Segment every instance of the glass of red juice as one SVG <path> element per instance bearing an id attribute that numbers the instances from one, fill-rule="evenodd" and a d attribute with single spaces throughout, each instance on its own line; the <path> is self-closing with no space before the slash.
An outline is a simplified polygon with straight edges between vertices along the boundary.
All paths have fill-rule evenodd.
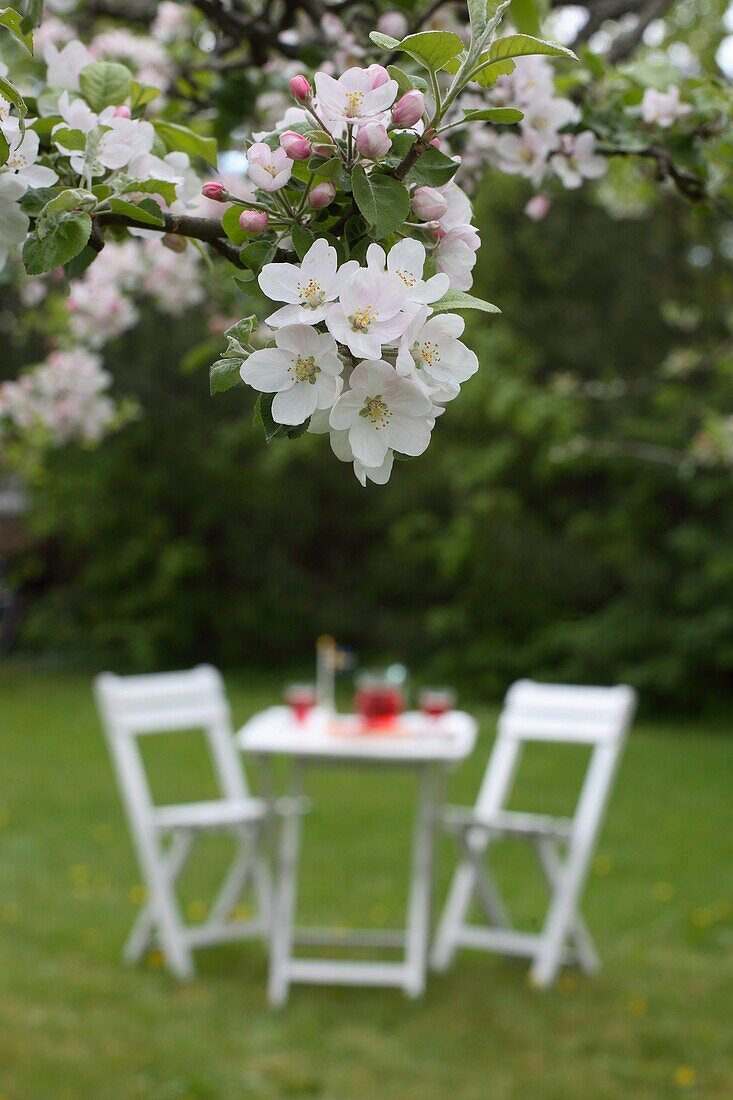
<path id="1" fill-rule="evenodd" d="M 284 693 L 285 701 L 290 708 L 299 723 L 304 723 L 312 709 L 316 706 L 317 700 L 316 688 L 313 684 L 301 683 L 296 683 L 287 686 Z"/>
<path id="2" fill-rule="evenodd" d="M 454 709 L 456 700 L 455 692 L 447 688 L 426 688 L 419 694 L 419 704 L 421 712 L 430 718 L 437 719 Z"/>
<path id="3" fill-rule="evenodd" d="M 359 680 L 354 703 L 355 709 L 363 720 L 365 726 L 370 729 L 388 728 L 394 724 L 398 716 L 404 709 L 404 696 L 399 687 L 383 678 L 371 676 L 365 676 Z"/>

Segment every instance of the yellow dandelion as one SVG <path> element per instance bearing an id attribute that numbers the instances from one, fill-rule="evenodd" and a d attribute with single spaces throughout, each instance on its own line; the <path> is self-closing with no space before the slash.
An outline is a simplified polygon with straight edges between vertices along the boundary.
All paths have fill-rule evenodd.
<path id="1" fill-rule="evenodd" d="M 3 920 L 8 923 L 16 923 L 20 918 L 22 910 L 16 902 L 10 901 L 9 902 L 5 902 L 0 910 Z"/>
<path id="2" fill-rule="evenodd" d="M 692 924 L 697 928 L 701 929 L 708 928 L 712 922 L 712 916 L 710 910 L 702 907 L 698 907 L 693 910 L 691 916 Z"/>
<path id="3" fill-rule="evenodd" d="M 188 903 L 186 910 L 187 916 L 190 921 L 195 923 L 203 921 L 207 914 L 207 907 L 205 903 L 201 901 L 195 900 Z"/>
<path id="4" fill-rule="evenodd" d="M 163 953 L 158 948 L 149 950 L 146 957 L 147 965 L 153 969 L 158 969 L 162 967 L 164 963 Z"/>
<path id="5" fill-rule="evenodd" d="M 254 915 L 254 910 L 251 904 L 240 903 L 232 907 L 228 915 L 228 921 L 231 923 L 237 923 L 246 921 L 252 919 Z"/>
<path id="6" fill-rule="evenodd" d="M 602 876 L 607 875 L 610 873 L 613 867 L 613 861 L 611 857 L 605 854 L 598 854 L 594 861 L 593 867 L 595 874 Z"/>
<path id="7" fill-rule="evenodd" d="M 697 1077 L 696 1071 L 690 1065 L 680 1065 L 675 1069 L 674 1078 L 677 1085 L 681 1087 L 689 1087 L 695 1084 Z"/>
<path id="8" fill-rule="evenodd" d="M 646 1015 L 648 1008 L 646 1000 L 641 997 L 632 997 L 628 1003 L 628 1014 L 634 1018 L 640 1018 Z"/>
<path id="9" fill-rule="evenodd" d="M 129 898 L 132 903 L 139 906 L 145 904 L 147 897 L 147 891 L 145 886 L 141 884 L 136 884 L 129 890 Z"/>
<path id="10" fill-rule="evenodd" d="M 660 902 L 670 902 L 674 897 L 676 892 L 674 886 L 668 882 L 658 882 L 653 886 L 652 891 L 653 898 Z"/>
<path id="11" fill-rule="evenodd" d="M 82 886 L 87 884 L 91 878 L 91 871 L 90 867 L 84 864 L 76 864 L 71 867 L 68 873 L 70 881 L 76 886 Z"/>

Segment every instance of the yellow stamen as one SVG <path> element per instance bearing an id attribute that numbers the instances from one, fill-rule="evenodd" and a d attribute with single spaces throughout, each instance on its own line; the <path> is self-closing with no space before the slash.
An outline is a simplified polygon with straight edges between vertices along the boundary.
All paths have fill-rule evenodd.
<path id="1" fill-rule="evenodd" d="M 376 318 L 376 312 L 373 306 L 369 305 L 362 309 L 356 310 L 348 319 L 351 325 L 352 331 L 356 332 L 367 333 L 371 325 Z"/>

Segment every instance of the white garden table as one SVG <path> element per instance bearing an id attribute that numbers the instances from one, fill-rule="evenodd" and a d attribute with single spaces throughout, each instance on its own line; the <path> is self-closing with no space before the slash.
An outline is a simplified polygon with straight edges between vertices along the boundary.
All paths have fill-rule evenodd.
<path id="1" fill-rule="evenodd" d="M 436 719 L 412 712 L 401 716 L 394 731 L 359 733 L 360 721 L 354 716 L 334 716 L 315 709 L 303 723 L 296 720 L 288 707 L 272 707 L 254 716 L 237 734 L 238 745 L 247 755 L 261 758 L 269 790 L 263 793 L 274 799 L 271 765 L 276 757 L 292 758 L 290 793 L 295 799 L 302 795 L 305 767 L 338 765 L 406 768 L 415 771 L 419 778 L 406 928 L 399 930 L 354 930 L 338 936 L 327 928 L 294 928 L 302 824 L 300 814 L 289 815 L 282 824 L 277 881 L 272 916 L 271 958 L 268 997 L 274 1006 L 286 1002 L 290 983 L 331 984 L 395 987 L 414 999 L 424 992 L 429 942 L 435 824 L 441 800 L 441 779 L 447 770 L 467 757 L 475 746 L 477 722 L 466 713 L 456 711 Z M 294 945 L 402 948 L 403 955 L 400 961 L 342 960 L 294 956 Z"/>

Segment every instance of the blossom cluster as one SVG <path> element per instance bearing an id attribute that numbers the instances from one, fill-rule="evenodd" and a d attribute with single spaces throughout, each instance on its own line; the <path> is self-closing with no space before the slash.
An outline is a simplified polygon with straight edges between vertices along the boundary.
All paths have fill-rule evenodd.
<path id="1" fill-rule="evenodd" d="M 270 412 L 275 423 L 297 426 L 310 421 L 310 431 L 330 431 L 332 449 L 340 460 L 353 462 L 357 478 L 383 483 L 389 479 L 395 455 L 418 456 L 426 450 L 436 418 L 478 368 L 477 356 L 458 339 L 464 328 L 463 318 L 451 313 L 433 314 L 433 304 L 445 295 L 451 282 L 443 272 L 425 277 L 426 249 L 421 243 L 405 237 L 387 252 L 375 242 L 367 249 L 365 267 L 352 260 L 339 265 L 336 250 L 323 239 L 316 240 L 300 264 L 268 263 L 259 277 L 260 288 L 272 301 L 285 303 L 265 320 L 274 331 L 274 346 L 254 351 L 241 363 L 241 379 L 263 393 L 274 394 Z"/>
<path id="2" fill-rule="evenodd" d="M 65 351 L 53 351 L 46 360 L 17 379 L 0 384 L 0 437 L 13 431 L 34 435 L 57 446 L 73 441 L 86 444 L 96 443 L 107 433 L 118 415 L 117 408 L 108 391 L 112 381 L 110 374 L 102 368 L 100 356 L 79 347 Z"/>

